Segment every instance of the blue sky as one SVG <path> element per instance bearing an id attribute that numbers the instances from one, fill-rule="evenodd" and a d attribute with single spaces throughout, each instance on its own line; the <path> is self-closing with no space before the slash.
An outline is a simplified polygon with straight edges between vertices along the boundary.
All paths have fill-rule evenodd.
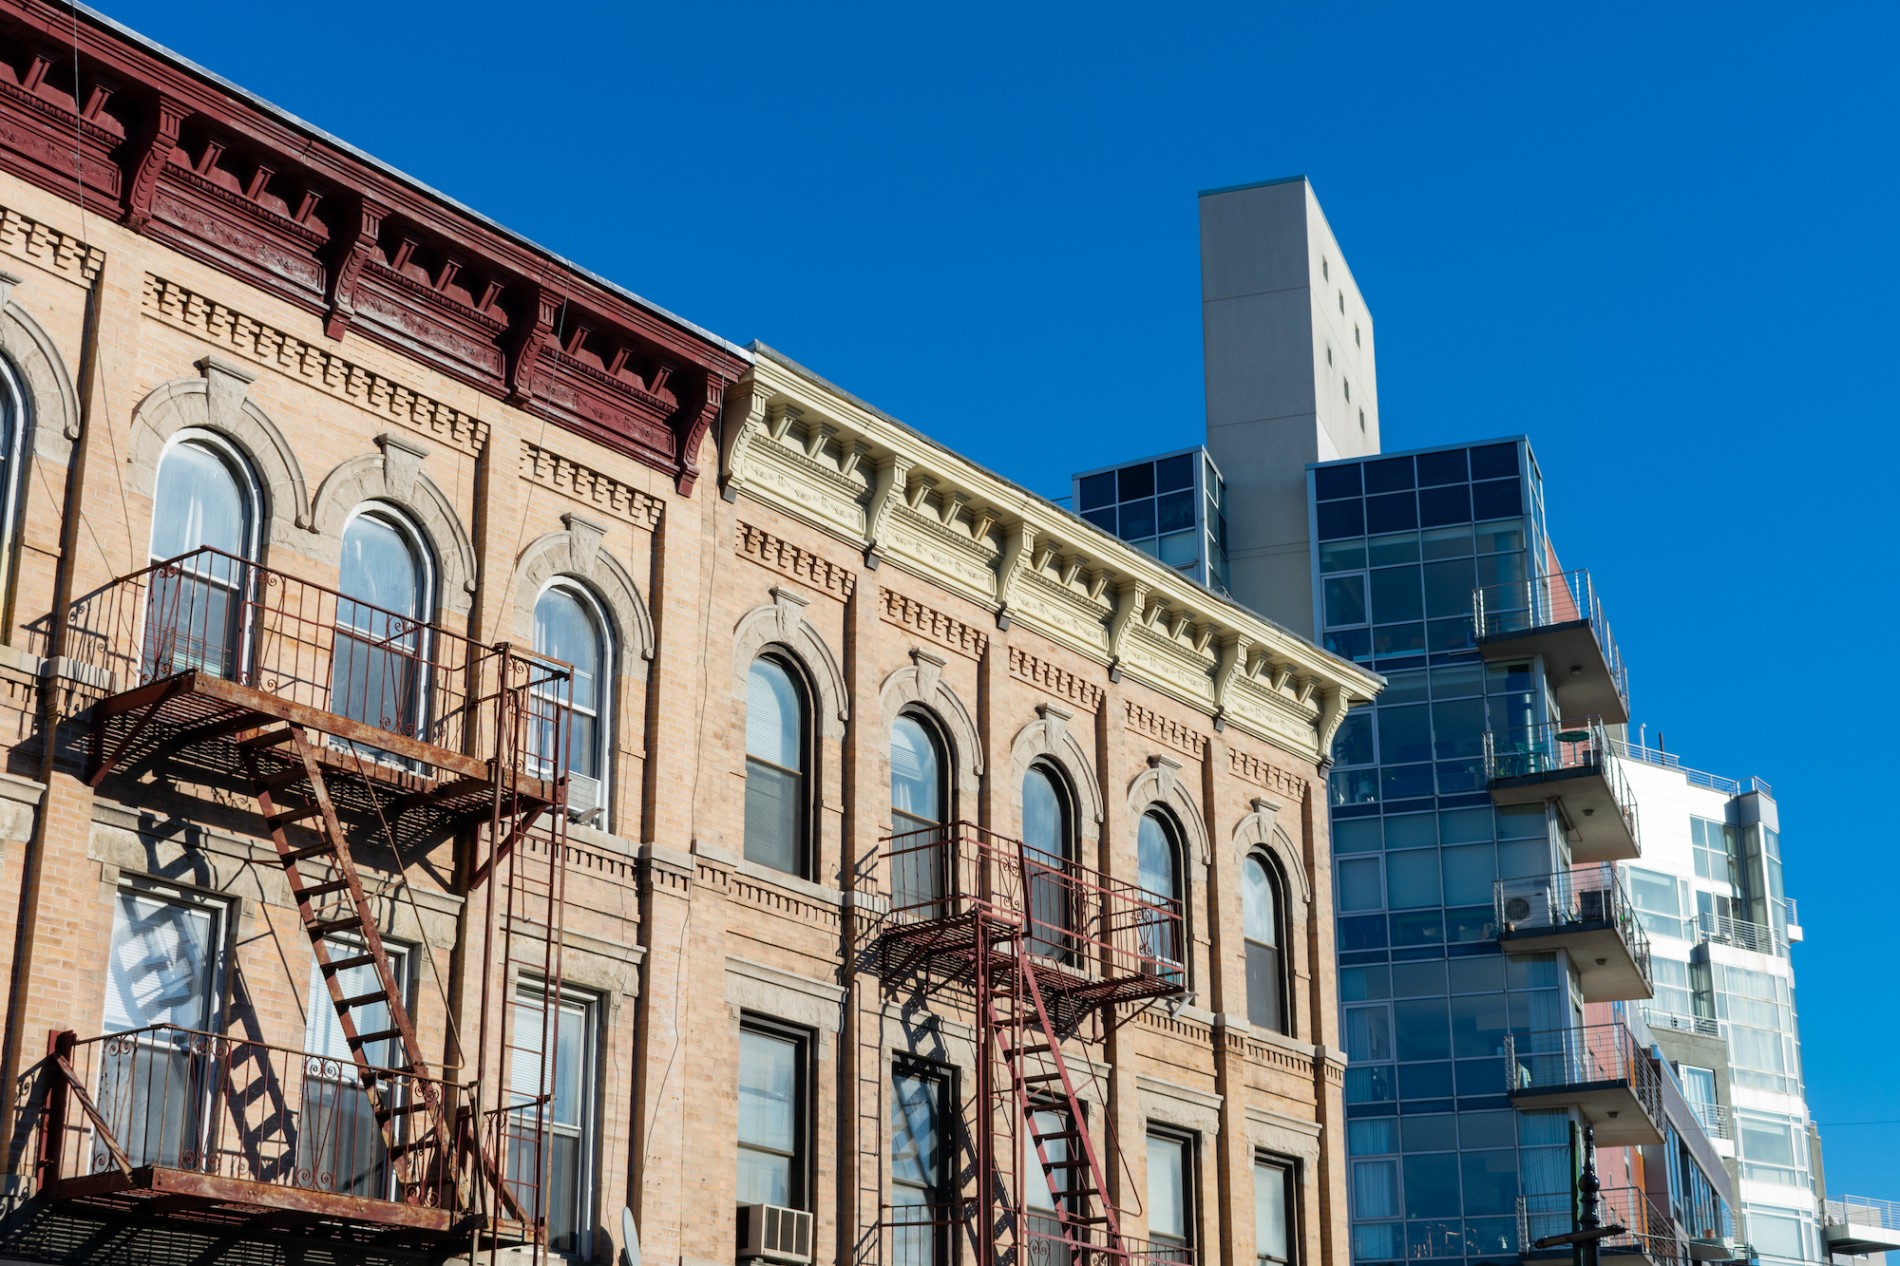
<path id="1" fill-rule="evenodd" d="M 1197 441 L 1202 428 L 1196 191 L 1302 172 L 1311 177 L 1378 324 L 1382 424 L 1388 449 L 1527 432 L 1545 469 L 1553 530 L 1567 564 L 1593 569 L 1631 665 L 1636 716 L 1693 766 L 1770 780 L 1782 805 L 1784 852 L 1809 939 L 1795 950 L 1808 1080 L 1832 1191 L 1900 1198 L 1900 993 L 1892 969 L 1900 868 L 1879 804 L 1892 793 L 1877 656 L 1895 648 L 1896 565 L 1881 545 L 1900 447 L 1894 398 L 1881 375 L 1896 349 L 1896 10 L 1883 7 L 1314 5 L 999 7 L 658 5 L 579 0 L 543 9 L 438 0 L 301 9 L 229 0 L 112 0 L 111 15 L 625 285 L 736 341 L 761 338 L 887 410 L 1040 491 L 1065 495 L 1070 469 Z"/>

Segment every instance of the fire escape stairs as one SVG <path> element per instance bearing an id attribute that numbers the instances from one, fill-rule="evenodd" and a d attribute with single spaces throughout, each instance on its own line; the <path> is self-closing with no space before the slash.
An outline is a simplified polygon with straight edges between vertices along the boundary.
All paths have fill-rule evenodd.
<path id="1" fill-rule="evenodd" d="M 422 1193 L 428 1168 L 416 1155 L 432 1149 L 439 1158 L 452 1155 L 451 1125 L 400 992 L 370 902 L 325 780 L 315 743 L 301 725 L 288 723 L 243 740 L 239 745 L 259 805 L 367 1100 L 404 1191 L 448 1199 L 453 1193 Z M 411 1102 L 394 1095 L 370 1055 L 378 1043 L 395 1042 L 391 1071 L 403 1074 Z M 351 993 L 343 974 L 364 966 L 373 969 L 375 988 Z M 319 838 L 315 844 L 293 846 L 286 828 L 306 822 Z M 358 1018 L 381 1007 L 386 1027 L 365 1032 Z M 306 868 L 319 861 L 328 868 L 324 877 L 313 876 Z M 421 1115 L 420 1128 L 407 1129 L 405 1118 Z M 332 896 L 342 899 L 331 905 L 320 900 Z"/>

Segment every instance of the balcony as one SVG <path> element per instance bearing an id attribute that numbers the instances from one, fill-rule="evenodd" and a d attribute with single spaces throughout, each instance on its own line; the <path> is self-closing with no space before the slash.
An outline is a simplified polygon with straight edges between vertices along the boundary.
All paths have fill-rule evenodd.
<path id="1" fill-rule="evenodd" d="M 1495 918 L 1501 947 L 1507 955 L 1566 950 L 1577 973 L 1585 1002 L 1646 999 L 1654 995 L 1649 941 L 1613 865 L 1605 865 L 1531 878 L 1499 880 L 1494 885 Z"/>
<path id="2" fill-rule="evenodd" d="M 1601 1241 L 1602 1258 L 1635 1259 L 1653 1266 L 1688 1266 L 1691 1259 L 1689 1244 L 1668 1214 L 1637 1187 L 1604 1188 L 1599 1195 L 1599 1217 L 1602 1225 L 1621 1225 L 1625 1231 Z M 1519 1240 L 1525 1258 L 1570 1260 L 1573 1249 L 1568 1244 L 1540 1250 L 1532 1247 L 1536 1240 L 1577 1230 L 1574 1192 L 1519 1196 L 1517 1204 Z"/>
<path id="3" fill-rule="evenodd" d="M 1179 994 L 1186 988 L 1184 923 L 1179 899 L 1161 897 L 1077 863 L 1064 861 L 966 822 L 887 838 L 884 857 L 892 907 L 884 934 L 886 975 L 901 976 L 929 961 L 961 972 L 981 947 L 994 971 L 1012 971 L 1013 949 L 1019 940 L 1035 963 L 1042 992 L 1070 1018 L 1099 1007 Z"/>
<path id="4" fill-rule="evenodd" d="M 473 1208 L 469 1193 L 479 1167 L 492 1183 L 521 1166 L 505 1149 L 525 1144 L 490 1117 L 485 1161 L 468 1125 L 468 1088 L 394 1069 L 361 1068 L 351 1060 L 166 1025 L 88 1038 L 57 1034 L 37 1086 L 40 1110 L 33 1120 L 38 1192 L 47 1203 L 76 1202 L 118 1217 L 133 1214 L 211 1224 L 240 1222 L 344 1239 L 395 1233 L 410 1242 L 464 1239 L 476 1225 L 508 1243 L 532 1240 L 531 1221 L 487 1220 Z M 438 1135 L 423 1124 L 429 1104 L 440 1104 L 457 1128 Z M 384 1118 L 395 1120 L 393 1146 L 385 1135 Z"/>
<path id="5" fill-rule="evenodd" d="M 1830 1255 L 1860 1255 L 1900 1251 L 1900 1202 L 1873 1198 L 1846 1196 L 1839 1199 L 1826 1199 L 1824 1207 L 1824 1235 Z"/>
<path id="6" fill-rule="evenodd" d="M 1564 715 L 1600 716 L 1615 725 L 1629 720 L 1627 673 L 1587 571 L 1578 570 L 1533 578 L 1522 582 L 1474 590 L 1473 619 L 1475 640 L 1485 658 L 1495 660 L 1543 656 L 1547 677 Z"/>
<path id="7" fill-rule="evenodd" d="M 1606 1147 L 1658 1145 L 1663 1141 L 1664 1106 L 1659 1070 L 1623 1024 L 1618 1023 L 1506 1035 L 1507 1090 L 1517 1107 L 1575 1109 L 1595 1128 L 1597 1144 Z"/>
<path id="8" fill-rule="evenodd" d="M 1638 859 L 1642 851 L 1635 798 L 1616 761 L 1602 723 L 1594 718 L 1577 724 L 1549 723 L 1524 729 L 1487 732 L 1484 741 L 1485 769 L 1492 801 L 1501 807 L 1558 801 L 1565 821 L 1573 860 L 1579 864 Z"/>
<path id="9" fill-rule="evenodd" d="M 1699 938 L 1705 943 L 1741 949 L 1756 953 L 1786 957 L 1788 953 L 1788 939 L 1775 928 L 1711 912 L 1703 912 L 1697 915 Z"/>

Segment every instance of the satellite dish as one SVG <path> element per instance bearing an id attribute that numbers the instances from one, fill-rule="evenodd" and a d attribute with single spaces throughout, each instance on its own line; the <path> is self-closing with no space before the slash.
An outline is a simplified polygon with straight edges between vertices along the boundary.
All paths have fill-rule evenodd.
<path id="1" fill-rule="evenodd" d="M 623 1206 L 621 1222 L 621 1231 L 622 1243 L 619 1257 L 621 1266 L 641 1266 L 641 1256 L 636 1225 L 630 1207 Z"/>

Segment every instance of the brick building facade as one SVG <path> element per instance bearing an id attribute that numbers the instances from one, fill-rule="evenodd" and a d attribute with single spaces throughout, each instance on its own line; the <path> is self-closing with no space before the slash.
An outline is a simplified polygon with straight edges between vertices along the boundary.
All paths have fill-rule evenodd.
<path id="1" fill-rule="evenodd" d="M 361 1045 L 391 1065 L 418 1051 L 441 1093 L 471 1112 L 536 1098 L 535 1042 L 561 1051 L 535 1131 L 553 1175 L 536 1198 L 558 1252 L 607 1261 L 630 1209 L 649 1261 L 733 1262 L 742 1198 L 808 1211 L 812 1261 L 1030 1260 L 1029 1215 L 996 1219 L 992 1195 L 1035 1186 L 980 997 L 926 956 L 894 961 L 888 933 L 964 896 L 946 841 L 1055 840 L 1067 921 L 1087 884 L 1168 916 L 1143 932 L 1121 1001 L 1079 1002 L 1061 1027 L 1069 1087 L 1124 1242 L 1159 1260 L 1345 1260 L 1344 1129 L 1323 770 L 1333 731 L 1379 683 L 857 401 L 765 347 L 738 349 L 552 256 L 124 31 L 41 0 L 9 0 L 0 10 L 0 377 L 5 377 L 7 606 L 0 660 L 0 906 L 6 1069 L 19 1091 L 3 1136 L 9 1201 L 0 1258 L 46 1261 L 255 1260 L 437 1260 L 496 1247 L 501 1176 L 477 1158 L 425 1191 L 379 1151 L 389 1132 L 352 1106 Z M 505 833 L 444 809 L 452 792 L 505 781 L 475 719 L 489 649 L 505 642 L 577 665 L 563 692 L 566 827 L 534 811 L 534 739 L 505 795 L 560 892 L 559 919 L 491 905 Z M 324 919 L 289 853 L 328 865 L 318 885 L 349 897 L 316 818 L 266 829 L 259 752 L 306 751 L 336 779 L 369 928 Z M 337 979 L 381 981 L 379 965 L 322 967 L 330 956 L 378 943 L 397 998 L 338 1030 Z M 1083 992 L 1113 975 L 1117 941 L 1065 926 L 1074 943 L 1033 944 Z M 323 664 L 292 680 L 275 638 L 293 591 L 318 606 Z M 228 698 L 224 680 L 282 701 L 238 720 L 179 720 L 182 698 Z M 925 899 L 892 872 L 892 835 L 933 840 Z M 233 783 L 192 762 L 191 747 L 215 742 L 252 772 Z M 1270 1251 L 1254 1213 L 1285 1201 L 1286 1241 Z M 185 1107 L 153 1108 L 152 1069 L 178 1078 Z M 111 1059 L 146 1059 L 139 1087 L 107 1086 Z M 1041 901 L 1012 842 L 1020 918 Z M 233 1106 L 232 1063 L 243 1075 L 272 1111 Z M 441 812 L 421 834 L 379 816 Z M 520 1024 L 526 994 L 543 998 L 541 1028 Z M 326 1102 L 338 1135 L 309 1141 Z"/>

